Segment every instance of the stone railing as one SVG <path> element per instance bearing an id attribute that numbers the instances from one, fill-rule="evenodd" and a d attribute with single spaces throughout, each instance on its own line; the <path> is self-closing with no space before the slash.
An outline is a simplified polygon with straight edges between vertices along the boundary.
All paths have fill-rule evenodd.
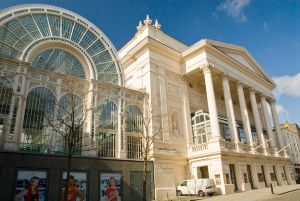
<path id="1" fill-rule="evenodd" d="M 195 144 L 191 146 L 193 147 L 191 147 L 193 152 L 203 150 L 208 149 L 208 147 L 207 143 L 204 143 L 200 144 Z"/>
<path id="2" fill-rule="evenodd" d="M 223 147 L 228 149 L 229 150 L 236 150 L 236 144 L 233 142 L 224 141 L 224 146 Z"/>
<path id="3" fill-rule="evenodd" d="M 251 146 L 248 144 L 244 144 L 243 143 L 239 144 L 240 151 L 241 150 L 242 150 L 246 152 L 251 152 Z"/>

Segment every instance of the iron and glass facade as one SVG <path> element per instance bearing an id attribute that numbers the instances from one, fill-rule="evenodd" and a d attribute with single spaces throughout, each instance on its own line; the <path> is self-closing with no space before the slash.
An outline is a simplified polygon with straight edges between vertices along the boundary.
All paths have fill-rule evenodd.
<path id="1" fill-rule="evenodd" d="M 48 153 L 63 153 L 65 149 L 65 144 L 61 135 L 53 130 L 47 121 L 50 115 L 64 115 L 54 107 L 59 104 L 60 108 L 66 108 L 70 106 L 72 95 L 68 94 L 68 88 L 72 87 L 77 97 L 75 104 L 79 106 L 91 108 L 91 112 L 86 115 L 86 120 L 79 135 L 85 135 L 80 146 L 86 146 L 97 151 L 99 157 L 120 158 L 127 158 L 127 150 L 130 150 L 130 159 L 134 155 L 139 158 L 140 153 L 132 154 L 132 148 L 127 149 L 127 135 L 138 132 L 135 126 L 141 126 L 139 119 L 142 115 L 145 97 L 143 93 L 125 88 L 123 84 L 123 75 L 115 55 L 115 49 L 109 40 L 99 29 L 82 17 L 74 13 L 57 7 L 37 5 L 21 5 L 1 11 L 0 20 L 0 36 L 1 74 L 0 78 L 1 86 L 0 94 L 1 110 L 1 145 L 6 149 Z M 126 112 L 132 121 L 130 126 L 124 118 Z"/>

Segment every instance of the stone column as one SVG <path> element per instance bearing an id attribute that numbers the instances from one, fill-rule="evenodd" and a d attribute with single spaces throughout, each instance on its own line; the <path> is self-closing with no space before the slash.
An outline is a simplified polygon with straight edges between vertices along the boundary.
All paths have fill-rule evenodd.
<path id="1" fill-rule="evenodd" d="M 23 121 L 25 108 L 26 104 L 25 93 L 26 93 L 27 81 L 26 77 L 28 69 L 27 67 L 19 66 L 19 76 L 16 77 L 23 77 L 21 84 L 20 82 L 21 87 L 18 93 L 18 78 L 15 83 L 14 82 L 16 88 L 14 90 L 17 95 L 16 98 L 18 97 L 18 105 L 15 123 L 14 133 L 13 140 L 15 144 L 15 146 L 12 146 L 8 144 L 6 145 L 5 149 L 11 149 L 18 150 L 20 142 L 22 129 L 23 127 Z"/>
<path id="2" fill-rule="evenodd" d="M 292 178 L 291 175 L 290 166 L 288 163 L 287 165 L 283 165 L 284 170 L 287 183 L 289 185 L 293 184 Z"/>
<path id="3" fill-rule="evenodd" d="M 87 115 L 86 118 L 86 125 L 84 130 L 84 134 L 85 136 L 83 139 L 83 146 L 88 147 L 89 151 L 84 151 L 83 154 L 85 155 L 92 156 L 96 156 L 97 154 L 95 150 L 93 149 L 92 148 L 92 138 L 91 140 L 92 124 L 93 119 L 92 116 L 92 109 L 94 105 L 94 84 L 92 79 L 89 83 L 87 96 L 86 97 L 86 110 L 87 110 L 85 115 Z"/>
<path id="4" fill-rule="evenodd" d="M 265 153 L 266 153 L 265 144 L 265 139 L 264 139 L 262 127 L 261 122 L 259 115 L 258 108 L 257 104 L 256 97 L 254 89 L 251 89 L 249 90 L 250 94 L 251 105 L 252 109 L 254 118 L 256 130 L 256 132 L 258 136 L 259 141 L 263 148 Z"/>
<path id="5" fill-rule="evenodd" d="M 233 105 L 232 100 L 229 83 L 228 79 L 228 75 L 224 73 L 224 74 L 221 75 L 223 87 L 224 97 L 225 104 L 227 116 L 228 122 L 229 127 L 232 141 L 233 141 L 238 144 L 239 140 L 238 135 L 236 124 L 236 122 Z M 237 147 L 238 149 L 238 146 Z"/>
<path id="6" fill-rule="evenodd" d="M 266 125 L 267 133 L 268 137 L 270 141 L 270 148 L 275 148 L 275 140 L 274 138 L 272 129 L 269 116 L 268 113 L 266 99 L 267 98 L 263 95 L 261 95 L 261 101 L 263 113 Z"/>
<path id="7" fill-rule="evenodd" d="M 200 67 L 204 74 L 205 81 L 206 91 L 208 106 L 209 113 L 211 122 L 211 127 L 212 137 L 216 139 L 220 139 L 221 137 L 218 119 L 218 114 L 216 105 L 216 101 L 215 96 L 213 84 L 211 72 L 212 66 L 213 68 L 212 64 L 204 64 L 204 65 Z"/>
<path id="8" fill-rule="evenodd" d="M 260 185 L 259 186 L 259 181 L 257 175 L 257 163 L 254 163 L 250 165 L 250 169 L 252 178 L 253 186 L 254 188 L 258 189 Z"/>
<path id="9" fill-rule="evenodd" d="M 280 164 L 276 164 L 275 167 L 275 172 L 277 180 L 277 184 L 280 186 L 284 185 L 283 184 L 283 181 L 281 171 L 281 165 Z"/>
<path id="10" fill-rule="evenodd" d="M 181 88 L 183 97 L 182 98 L 183 103 L 182 107 L 183 113 L 183 117 L 185 126 L 185 130 L 187 142 L 189 146 L 192 144 L 193 144 L 193 137 L 191 121 L 191 116 L 189 100 L 188 91 L 187 82 L 185 78 L 183 76 L 182 81 Z"/>
<path id="11" fill-rule="evenodd" d="M 249 117 L 246 104 L 245 97 L 243 89 L 243 87 L 242 83 L 238 82 L 237 85 L 237 89 L 239 102 L 241 114 L 242 119 L 243 127 L 246 137 L 247 142 L 253 147 L 253 143 L 252 134 L 251 130 Z"/>
<path id="12" fill-rule="evenodd" d="M 125 114 L 126 111 L 124 111 L 125 109 L 124 99 L 120 98 L 118 101 L 118 138 L 117 147 L 118 151 L 117 158 L 126 158 L 125 144 L 124 143 L 126 137 L 125 134 L 125 121 L 124 119 L 126 115 Z"/>
<path id="13" fill-rule="evenodd" d="M 282 140 L 282 135 L 278 119 L 278 117 L 275 105 L 275 99 L 272 99 L 270 102 L 271 111 L 273 119 L 274 125 L 276 131 L 276 135 L 278 143 L 279 148 L 282 149 L 284 147 L 283 138 Z"/>

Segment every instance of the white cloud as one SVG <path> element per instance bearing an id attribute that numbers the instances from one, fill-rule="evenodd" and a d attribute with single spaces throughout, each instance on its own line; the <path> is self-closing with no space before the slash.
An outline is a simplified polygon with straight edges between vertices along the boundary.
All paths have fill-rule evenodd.
<path id="1" fill-rule="evenodd" d="M 283 105 L 277 104 L 276 105 L 276 110 L 278 115 L 279 121 L 279 122 L 283 122 L 288 120 L 289 118 L 289 112 L 285 109 Z"/>
<path id="2" fill-rule="evenodd" d="M 275 82 L 277 85 L 277 87 L 274 92 L 275 96 L 279 97 L 279 96 L 283 95 L 287 95 L 291 96 L 300 97 L 300 73 L 297 74 L 293 76 L 286 75 L 284 76 L 276 76 L 271 78 L 275 81 Z"/>
<path id="3" fill-rule="evenodd" d="M 278 114 L 285 114 L 286 112 L 285 108 L 282 106 L 284 105 L 276 104 L 276 110 Z"/>
<path id="4" fill-rule="evenodd" d="M 239 22 L 243 22 L 247 21 L 247 17 L 245 16 L 244 11 L 245 7 L 249 4 L 251 0 L 224 0 L 217 8 L 217 10 L 224 11 L 228 16 L 232 17 L 235 21 Z"/>

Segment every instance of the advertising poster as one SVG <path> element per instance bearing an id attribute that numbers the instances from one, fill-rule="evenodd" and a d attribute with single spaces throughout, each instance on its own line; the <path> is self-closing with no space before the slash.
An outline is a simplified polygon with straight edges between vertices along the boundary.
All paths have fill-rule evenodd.
<path id="1" fill-rule="evenodd" d="M 122 174 L 118 173 L 101 173 L 100 176 L 100 201 L 109 201 L 107 200 L 116 201 L 122 201 L 122 191 L 123 185 Z"/>
<path id="2" fill-rule="evenodd" d="M 73 187 L 76 189 L 80 190 L 83 194 L 84 198 L 84 201 L 88 200 L 87 199 L 87 173 L 85 172 L 71 172 L 70 175 L 72 175 L 74 178 L 74 183 Z M 62 197 L 65 189 L 67 173 L 66 171 L 63 172 L 62 185 L 62 195 L 61 195 Z M 77 192 L 76 201 L 80 201 L 80 197 Z"/>
<path id="3" fill-rule="evenodd" d="M 27 197 L 30 197 L 32 201 L 33 200 L 45 201 L 46 199 L 48 178 L 47 177 L 47 173 L 46 171 L 32 170 L 18 170 L 17 172 L 17 176 L 15 194 L 15 198 L 13 198 L 17 201 L 25 201 Z M 30 187 L 32 187 L 37 189 L 37 193 L 33 190 L 28 190 L 33 188 Z"/>

